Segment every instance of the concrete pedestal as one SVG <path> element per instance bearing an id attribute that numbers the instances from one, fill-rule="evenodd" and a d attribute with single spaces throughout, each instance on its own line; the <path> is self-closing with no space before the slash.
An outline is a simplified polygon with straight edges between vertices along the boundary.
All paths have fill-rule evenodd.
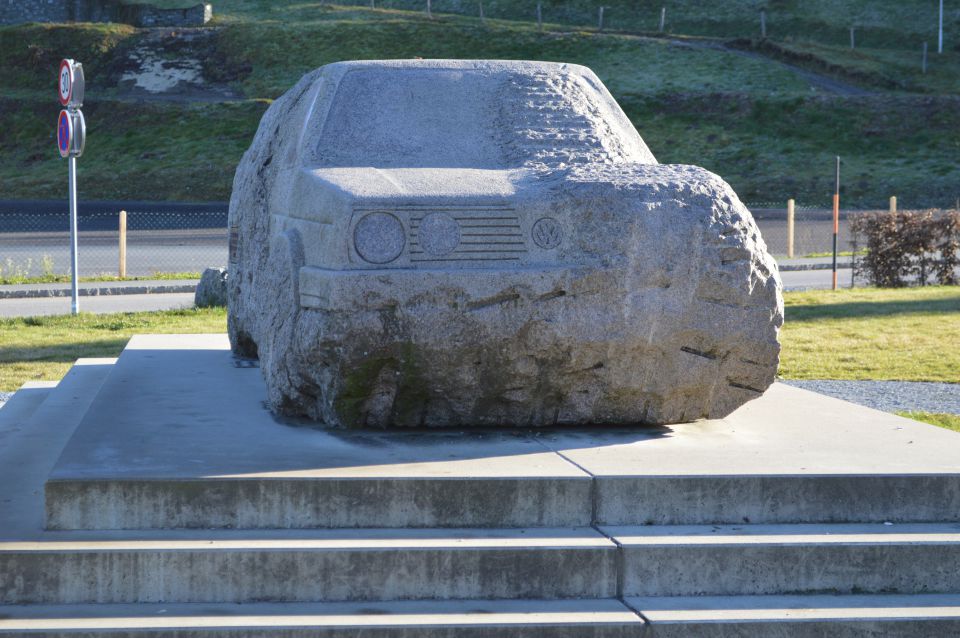
<path id="1" fill-rule="evenodd" d="M 64 635 L 183 636 L 637 636 L 652 629 L 653 635 L 862 636 L 940 636 L 960 633 L 960 435 L 779 384 L 726 419 L 633 431 L 341 431 L 277 419 L 265 407 L 265 389 L 258 369 L 232 356 L 224 335 L 136 336 L 118 360 L 81 361 L 56 388 L 30 393 L 0 412 L 0 634 Z"/>

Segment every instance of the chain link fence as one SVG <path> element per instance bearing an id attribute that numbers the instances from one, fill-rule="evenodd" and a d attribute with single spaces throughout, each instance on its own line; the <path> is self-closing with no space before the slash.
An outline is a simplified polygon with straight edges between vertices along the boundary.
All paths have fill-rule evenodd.
<path id="1" fill-rule="evenodd" d="M 225 205 L 222 210 L 127 210 L 126 255 L 126 276 L 143 278 L 178 273 L 196 274 L 208 267 L 225 267 L 227 263 L 227 211 Z M 69 275 L 70 271 L 70 238 L 69 219 L 66 213 L 0 211 L 0 281 Z M 78 217 L 78 269 L 81 277 L 119 276 L 120 270 L 120 211 L 105 211 L 82 212 Z"/>
<path id="2" fill-rule="evenodd" d="M 794 218 L 793 258 L 821 257 L 828 253 L 832 255 L 833 222 L 832 209 L 796 206 Z M 769 252 L 777 258 L 788 258 L 789 236 L 786 205 L 778 209 L 766 203 L 758 205 L 748 205 L 758 225 Z M 853 214 L 866 211 L 841 211 L 839 220 L 838 249 L 841 253 L 851 251 L 852 237 L 847 217 Z"/>
<path id="3" fill-rule="evenodd" d="M 158 274 L 197 273 L 208 267 L 225 267 L 227 263 L 227 208 L 169 210 L 158 204 L 151 210 L 127 210 L 126 271 L 127 277 L 150 277 Z M 68 215 L 64 212 L 25 212 L 0 210 L 0 279 L 27 278 L 69 274 L 70 268 Z M 82 211 L 78 219 L 78 263 L 81 277 L 118 276 L 120 269 L 120 210 Z M 832 211 L 824 208 L 796 207 L 794 230 L 794 256 L 798 258 L 826 255 L 832 250 Z M 750 206 L 769 251 L 780 259 L 788 255 L 788 235 L 786 207 L 775 208 L 770 203 Z M 845 212 L 841 212 L 839 250 L 849 251 L 851 238 Z"/>

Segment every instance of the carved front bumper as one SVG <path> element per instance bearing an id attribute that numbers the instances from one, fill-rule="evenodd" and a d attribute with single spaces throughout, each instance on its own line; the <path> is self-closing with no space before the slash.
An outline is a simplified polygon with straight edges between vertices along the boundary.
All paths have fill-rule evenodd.
<path id="1" fill-rule="evenodd" d="M 422 295 L 423 299 L 443 299 L 444 303 L 462 304 L 465 310 L 471 311 L 505 303 L 538 302 L 566 295 L 575 280 L 583 277 L 587 270 L 580 266 L 559 266 L 517 267 L 501 270 L 479 269 L 424 269 L 332 270 L 307 266 L 299 270 L 299 295 L 301 307 L 331 311 L 354 309 L 374 310 L 396 305 L 398 299 L 411 299 Z"/>

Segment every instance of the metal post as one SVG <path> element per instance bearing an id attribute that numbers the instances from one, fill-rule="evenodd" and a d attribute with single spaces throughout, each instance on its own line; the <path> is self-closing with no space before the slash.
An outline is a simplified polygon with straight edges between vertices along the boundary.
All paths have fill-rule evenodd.
<path id="1" fill-rule="evenodd" d="M 483 21 L 484 23 L 485 19 L 483 5 L 483 4 L 482 0 L 480 0 L 479 3 L 479 17 L 482 23 Z"/>
<path id="2" fill-rule="evenodd" d="M 666 8 L 662 6 L 661 10 L 659 24 L 659 32 L 664 32 L 665 24 L 665 20 Z"/>
<path id="3" fill-rule="evenodd" d="M 538 2 L 536 6 L 536 15 L 538 30 L 541 32 L 543 27 L 542 22 L 542 3 Z"/>
<path id="4" fill-rule="evenodd" d="M 127 275 L 127 212 L 121 209 L 119 216 L 119 279 L 125 279 Z"/>
<path id="5" fill-rule="evenodd" d="M 71 286 L 71 291 L 72 299 L 71 310 L 73 315 L 77 315 L 79 311 L 77 240 L 78 231 L 77 226 L 77 210 L 76 157 L 72 156 L 68 158 L 69 199 L 71 242 L 71 273 L 72 277 Z"/>
<path id="6" fill-rule="evenodd" d="M 601 31 L 603 30 L 604 8 L 603 6 L 600 6 L 598 10 L 598 30 Z"/>
<path id="7" fill-rule="evenodd" d="M 838 256 L 839 207 L 840 169 L 840 157 L 836 156 L 835 191 L 833 197 L 833 249 L 832 272 L 832 290 L 838 290 L 837 278 L 838 272 L 837 268 Z"/>
<path id="8" fill-rule="evenodd" d="M 942 54 L 943 48 L 943 0 L 940 0 L 939 5 L 939 17 L 938 40 L 938 54 Z"/>
<path id="9" fill-rule="evenodd" d="M 432 13 L 431 0 L 426 0 L 426 13 L 428 18 L 432 18 Z"/>
<path id="10" fill-rule="evenodd" d="M 897 197 L 895 196 L 891 196 L 889 200 L 889 212 L 892 213 L 896 213 L 897 211 Z"/>
<path id="11" fill-rule="evenodd" d="M 922 73 L 926 75 L 927 69 L 927 59 L 928 45 L 926 41 L 924 41 L 922 49 Z"/>
<path id="12" fill-rule="evenodd" d="M 855 27 L 851 26 L 850 29 L 850 48 L 853 49 L 855 48 Z"/>
<path id="13" fill-rule="evenodd" d="M 760 15 L 761 38 L 765 40 L 767 36 L 766 27 L 766 10 L 761 8 Z"/>
<path id="14" fill-rule="evenodd" d="M 787 202 L 787 258 L 792 258 L 794 257 L 795 215 L 795 200 L 791 197 Z"/>

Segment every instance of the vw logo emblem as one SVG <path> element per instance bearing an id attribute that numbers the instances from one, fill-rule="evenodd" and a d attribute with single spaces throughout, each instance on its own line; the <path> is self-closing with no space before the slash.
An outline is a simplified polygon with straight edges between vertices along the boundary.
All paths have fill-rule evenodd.
<path id="1" fill-rule="evenodd" d="M 538 220 L 534 225 L 532 229 L 532 238 L 535 244 L 540 247 L 547 250 L 553 249 L 559 246 L 562 241 L 563 234 L 559 223 L 556 219 L 549 217 L 545 217 Z"/>

